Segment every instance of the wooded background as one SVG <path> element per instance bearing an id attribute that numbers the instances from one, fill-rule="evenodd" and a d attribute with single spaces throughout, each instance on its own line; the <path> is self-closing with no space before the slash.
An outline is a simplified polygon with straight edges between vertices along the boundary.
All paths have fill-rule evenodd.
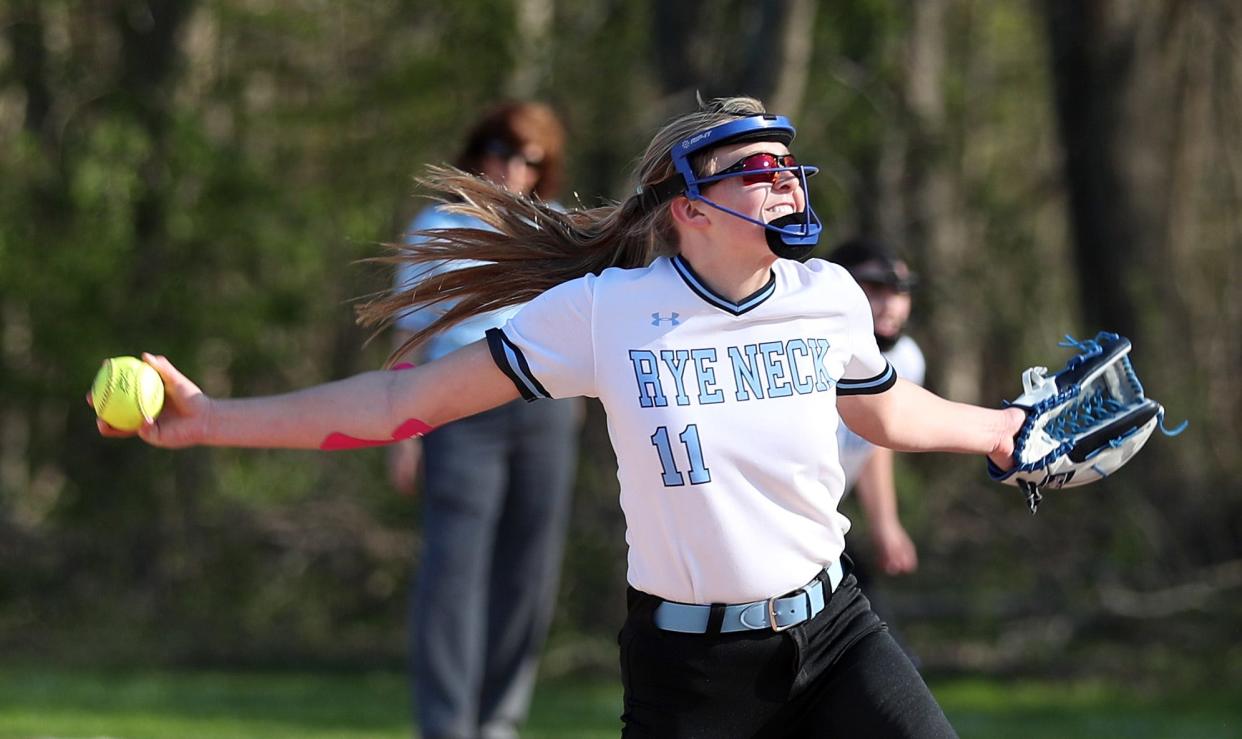
<path id="1" fill-rule="evenodd" d="M 919 574 L 885 584 L 908 637 L 931 670 L 1077 673 L 1218 681 L 1242 676 L 1242 539 L 1239 249 L 1242 172 L 1242 9 L 1227 0 L 855 0 L 448 0 L 349 2 L 314 0 L 3 0 L 0 4 L 0 654 L 97 663 L 399 665 L 404 653 L 405 591 L 420 535 L 418 503 L 388 489 L 381 450 L 329 454 L 198 449 L 174 453 L 99 438 L 83 396 L 102 357 L 151 350 L 166 354 L 211 394 L 247 395 L 282 391 L 379 366 L 388 347 L 353 324 L 352 299 L 386 287 L 390 276 L 357 260 L 377 254 L 420 205 L 412 178 L 424 164 L 452 159 L 468 122 L 498 97 L 536 97 L 554 104 L 571 128 L 569 207 L 624 197 L 633 187 L 628 170 L 659 124 L 693 106 L 695 95 L 755 94 L 798 123 L 797 156 L 821 167 L 810 194 L 827 227 L 824 248 L 861 230 L 898 244 L 922 275 L 911 332 L 929 355 L 929 386 L 950 398 L 994 405 L 1019 393 L 1022 368 L 1063 363 L 1062 334 L 1124 333 L 1149 394 L 1191 427 L 1175 440 L 1157 436 L 1115 479 L 1050 495 L 1033 518 L 1016 490 L 988 482 L 981 460 L 936 455 L 901 458 L 902 514 L 922 552 Z M 569 553 L 546 670 L 612 669 L 623 608 L 624 548 L 613 458 L 595 405 L 588 419 Z"/>

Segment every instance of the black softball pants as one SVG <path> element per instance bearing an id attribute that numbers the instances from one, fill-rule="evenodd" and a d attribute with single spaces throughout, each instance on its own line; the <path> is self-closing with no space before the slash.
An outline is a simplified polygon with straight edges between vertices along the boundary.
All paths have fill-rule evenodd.
<path id="1" fill-rule="evenodd" d="M 950 724 L 916 669 L 871 609 L 850 573 L 816 618 L 780 633 L 765 630 L 725 634 L 685 634 L 659 630 L 651 616 L 660 599 L 630 588 L 628 617 L 619 637 L 624 694 L 623 737 L 630 739 L 778 737 L 814 738 L 957 737 Z"/>

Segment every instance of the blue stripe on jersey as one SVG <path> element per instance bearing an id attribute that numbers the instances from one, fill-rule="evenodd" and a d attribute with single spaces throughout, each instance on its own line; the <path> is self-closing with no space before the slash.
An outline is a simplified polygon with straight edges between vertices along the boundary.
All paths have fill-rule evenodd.
<path id="1" fill-rule="evenodd" d="M 550 394 L 533 375 L 521 350 L 509 340 L 500 328 L 492 328 L 485 332 L 490 352 L 498 367 L 511 379 L 523 398 L 529 402 L 541 398 L 549 398 Z"/>
<path id="2" fill-rule="evenodd" d="M 774 273 L 770 273 L 769 281 L 760 289 L 740 302 L 735 303 L 717 294 L 701 280 L 681 255 L 677 255 L 672 258 L 671 262 L 678 273 L 690 288 L 694 292 L 707 302 L 729 312 L 734 315 L 740 315 L 758 306 L 771 296 L 775 292 L 776 282 Z"/>
<path id="3" fill-rule="evenodd" d="M 871 394 L 876 394 L 886 391 L 895 384 L 897 377 L 896 373 L 892 366 L 886 362 L 886 367 L 881 373 L 871 378 L 860 380 L 847 379 L 843 378 L 838 381 L 837 388 L 838 395 Z"/>

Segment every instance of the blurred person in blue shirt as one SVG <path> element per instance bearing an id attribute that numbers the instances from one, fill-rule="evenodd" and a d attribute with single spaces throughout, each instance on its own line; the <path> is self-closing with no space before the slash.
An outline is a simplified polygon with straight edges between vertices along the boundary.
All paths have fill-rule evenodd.
<path id="1" fill-rule="evenodd" d="M 581 418 L 581 399 L 518 401 L 440 427 L 421 440 L 412 439 L 391 447 L 388 468 L 395 488 L 410 495 L 416 491 L 420 460 L 424 470 L 422 551 L 411 595 L 409 621 L 413 691 L 422 737 L 499 738 L 516 736 L 532 698 L 538 658 L 553 614 L 577 463 L 577 441 Z M 565 129 L 551 107 L 535 102 L 505 102 L 485 113 L 470 130 L 455 165 L 529 197 L 553 201 L 563 181 Z M 469 318 L 429 338 L 403 359 L 415 363 L 434 360 L 483 337 L 486 330 L 503 324 L 522 307 L 517 305 Z M 407 229 L 407 241 L 416 242 L 425 230 L 453 228 L 487 228 L 485 223 L 434 204 L 419 212 Z M 405 315 L 395 324 L 394 341 L 398 347 L 453 305 L 443 302 Z M 431 274 L 467 267 L 470 261 L 449 261 L 426 268 L 399 268 L 395 278 L 397 288 Z"/>

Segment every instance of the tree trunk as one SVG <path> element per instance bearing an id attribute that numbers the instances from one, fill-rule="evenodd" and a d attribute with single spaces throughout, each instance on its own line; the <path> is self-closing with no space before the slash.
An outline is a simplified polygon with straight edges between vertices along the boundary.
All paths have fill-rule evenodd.
<path id="1" fill-rule="evenodd" d="M 685 92 L 696 91 L 706 97 L 748 95 L 762 99 L 771 111 L 794 117 L 801 108 L 814 46 L 814 26 L 816 7 L 814 0 L 758 0 L 737 4 L 709 4 L 696 0 L 685 2 L 666 2 L 656 0 L 652 9 L 654 53 L 658 79 L 665 96 L 681 98 Z"/>
<path id="2" fill-rule="evenodd" d="M 32 0 L 16 0 L 6 23 L 5 31 L 12 51 L 12 67 L 25 95 L 24 129 L 41 137 L 49 134 L 48 119 L 52 104 L 52 97 L 46 75 L 46 48 L 44 42 L 44 23 L 40 4 Z"/>
<path id="3" fill-rule="evenodd" d="M 554 0 L 516 0 L 517 19 L 515 31 L 517 40 L 513 71 L 508 84 L 509 93 L 514 97 L 528 99 L 537 96 L 549 81 L 551 68 L 551 33 L 555 7 Z"/>
<path id="4" fill-rule="evenodd" d="M 1139 341 L 1134 302 L 1126 289 L 1135 264 L 1134 252 L 1154 234 L 1140 232 L 1132 189 L 1124 179 L 1127 156 L 1143 156 L 1126 140 L 1125 99 L 1133 81 L 1136 41 L 1131 24 L 1109 12 L 1117 3 L 1070 0 L 1046 0 L 1043 7 L 1050 41 L 1053 87 L 1064 158 L 1076 271 L 1086 327 L 1114 331 Z"/>
<path id="5" fill-rule="evenodd" d="M 121 39 L 121 65 L 116 94 L 120 110 L 133 116 L 139 122 L 151 144 L 151 154 L 141 168 L 146 187 L 134 210 L 135 235 L 149 268 L 140 274 L 149 279 L 159 274 L 161 246 L 165 232 L 167 177 L 166 136 L 172 116 L 172 84 L 179 70 L 181 59 L 178 43 L 180 32 L 193 6 L 193 0 L 167 0 L 160 2 L 130 2 L 118 4 L 112 19 Z"/>
<path id="6" fill-rule="evenodd" d="M 929 339 L 933 383 L 941 394 L 958 401 L 977 403 L 982 370 L 979 360 L 984 327 L 981 323 L 984 314 L 977 291 L 962 291 L 957 286 L 969 284 L 971 249 L 961 213 L 958 178 L 946 148 L 947 130 L 943 85 L 945 62 L 945 30 L 946 0 L 924 0 L 912 5 L 913 15 L 906 69 L 906 104 L 910 116 L 904 200 L 906 204 L 905 244 L 922 257 L 916 261 L 925 266 L 925 294 L 930 294 L 924 319 Z"/>

